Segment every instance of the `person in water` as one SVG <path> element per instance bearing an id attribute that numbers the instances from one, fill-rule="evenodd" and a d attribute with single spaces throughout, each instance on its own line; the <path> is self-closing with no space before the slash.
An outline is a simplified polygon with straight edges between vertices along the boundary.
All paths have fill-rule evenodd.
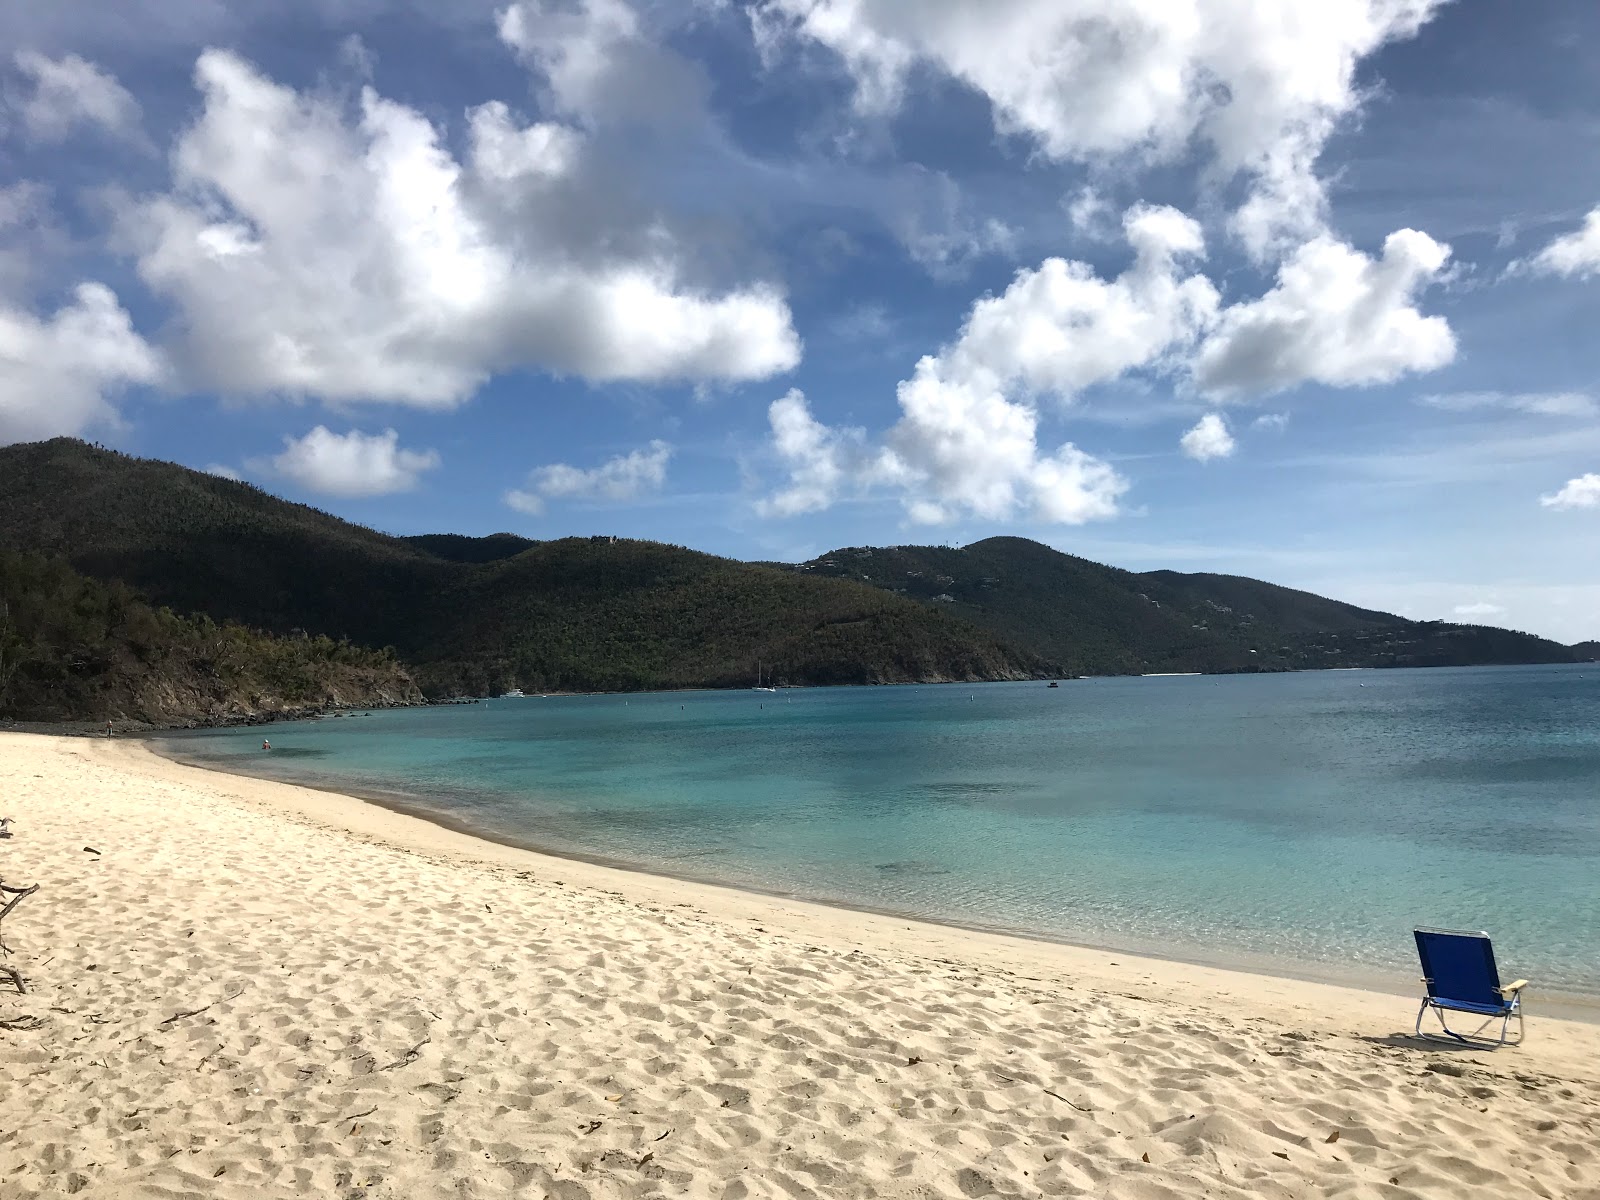
<path id="1" fill-rule="evenodd" d="M 270 741 L 264 738 L 262 745 L 262 749 L 266 751 L 271 751 Z"/>

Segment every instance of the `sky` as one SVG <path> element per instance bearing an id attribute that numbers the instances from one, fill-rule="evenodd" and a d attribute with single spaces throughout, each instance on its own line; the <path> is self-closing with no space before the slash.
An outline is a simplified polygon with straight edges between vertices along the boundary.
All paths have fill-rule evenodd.
<path id="1" fill-rule="evenodd" d="M 55 0 L 0 0 L 0 274 L 0 445 L 64 435 L 237 478 L 387 532 L 633 535 L 745 559 L 800 561 L 843 545 L 956 544 L 1012 533 L 1120 567 L 1244 574 L 1419 618 L 1505 625 L 1571 642 L 1600 635 L 1600 6 L 1557 0 L 1334 0 L 1281 6 L 1236 0 L 472 0 Z"/>

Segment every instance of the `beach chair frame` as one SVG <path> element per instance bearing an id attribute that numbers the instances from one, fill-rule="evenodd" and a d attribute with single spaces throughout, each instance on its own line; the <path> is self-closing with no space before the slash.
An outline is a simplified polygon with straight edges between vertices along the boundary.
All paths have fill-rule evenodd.
<path id="1" fill-rule="evenodd" d="M 1427 990 L 1418 1011 L 1415 1028 L 1415 1035 L 1423 1040 L 1443 1041 L 1447 1038 L 1456 1044 L 1501 1046 L 1520 1044 L 1525 1037 L 1525 1023 L 1522 1010 L 1521 993 L 1529 981 L 1520 979 L 1504 986 L 1500 984 L 1490 936 L 1487 932 L 1419 927 L 1415 931 L 1418 952 L 1425 971 L 1429 969 L 1425 935 L 1441 935 L 1482 940 L 1486 968 L 1492 991 L 1501 998 L 1497 1005 L 1467 1002 L 1435 995 L 1435 980 L 1426 974 L 1421 978 Z M 1446 1011 L 1467 1013 L 1487 1018 L 1477 1029 L 1464 1034 L 1450 1028 L 1445 1018 Z M 1423 1018 L 1430 1009 L 1434 1011 L 1445 1037 L 1422 1031 Z M 1498 1039 L 1483 1033 L 1498 1019 L 1501 1023 Z M 1515 1039 L 1509 1037 L 1509 1022 L 1514 1016 L 1518 1022 L 1518 1033 Z"/>

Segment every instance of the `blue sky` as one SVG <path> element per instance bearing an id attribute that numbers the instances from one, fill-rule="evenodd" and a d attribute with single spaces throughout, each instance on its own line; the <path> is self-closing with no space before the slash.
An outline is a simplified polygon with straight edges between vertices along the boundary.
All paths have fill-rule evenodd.
<path id="1" fill-rule="evenodd" d="M 1412 615 L 1510 625 L 1572 642 L 1600 630 L 1600 181 L 1600 9 L 1560 1 L 1333 0 L 1272 13 L 1246 0 L 1174 0 L 1156 25 L 1127 0 L 952 0 L 921 6 L 882 0 L 468 0 L 448 8 L 407 0 L 130 0 L 117 6 L 0 0 L 13 57 L 0 63 L 0 442 L 66 434 L 230 474 L 390 532 L 620 533 L 741 557 L 798 560 L 843 544 L 956 543 L 1012 532 L 1120 566 L 1242 573 Z"/>

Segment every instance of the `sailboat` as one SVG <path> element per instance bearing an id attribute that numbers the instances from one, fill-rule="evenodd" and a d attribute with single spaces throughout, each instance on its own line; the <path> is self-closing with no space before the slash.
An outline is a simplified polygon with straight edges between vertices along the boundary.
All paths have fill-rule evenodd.
<path id="1" fill-rule="evenodd" d="M 761 662 L 758 658 L 757 665 L 757 682 L 753 690 L 764 692 L 776 692 L 776 687 L 771 685 L 763 686 Z"/>

